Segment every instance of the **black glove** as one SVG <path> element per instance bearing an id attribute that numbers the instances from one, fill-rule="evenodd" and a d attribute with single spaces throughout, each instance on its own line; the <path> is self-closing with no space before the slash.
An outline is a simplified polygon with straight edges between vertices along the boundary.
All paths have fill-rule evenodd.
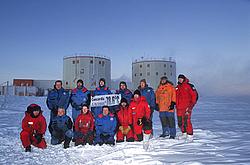
<path id="1" fill-rule="evenodd" d="M 157 103 L 155 109 L 157 111 L 159 111 L 159 105 Z"/>
<path id="2" fill-rule="evenodd" d="M 140 117 L 137 122 L 137 125 L 140 126 L 143 124 L 142 121 L 142 119 Z"/>
<path id="3" fill-rule="evenodd" d="M 150 119 L 146 119 L 145 116 L 142 120 L 143 126 L 143 130 L 151 130 L 152 128 L 152 121 Z"/>
<path id="4" fill-rule="evenodd" d="M 110 137 L 110 135 L 108 134 L 100 134 L 100 138 L 105 141 L 106 139 L 107 141 Z"/>
<path id="5" fill-rule="evenodd" d="M 169 110 L 173 110 L 175 105 L 175 102 L 171 101 L 171 103 L 169 107 Z"/>
<path id="6" fill-rule="evenodd" d="M 34 136 L 37 141 L 37 145 L 38 144 L 42 141 L 43 135 L 43 134 L 36 133 Z"/>

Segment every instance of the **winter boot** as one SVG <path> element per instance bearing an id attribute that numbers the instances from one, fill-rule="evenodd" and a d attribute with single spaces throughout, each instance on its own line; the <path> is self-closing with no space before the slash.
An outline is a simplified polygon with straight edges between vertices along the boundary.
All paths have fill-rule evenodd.
<path id="1" fill-rule="evenodd" d="M 143 149 L 148 150 L 149 144 L 150 134 L 143 134 Z"/>
<path id="2" fill-rule="evenodd" d="M 175 137 L 174 136 L 170 136 L 169 139 L 175 139 Z"/>
<path id="3" fill-rule="evenodd" d="M 187 135 L 186 142 L 193 142 L 193 135 Z"/>
<path id="4" fill-rule="evenodd" d="M 69 147 L 69 143 L 70 145 L 71 138 L 65 137 L 64 145 L 64 149 L 70 148 Z"/>
<path id="5" fill-rule="evenodd" d="M 187 133 L 185 133 L 187 132 L 183 133 L 180 135 L 178 137 L 179 140 L 184 139 L 188 138 L 187 137 Z"/>
<path id="6" fill-rule="evenodd" d="M 31 146 L 29 146 L 25 148 L 25 152 L 31 152 Z"/>

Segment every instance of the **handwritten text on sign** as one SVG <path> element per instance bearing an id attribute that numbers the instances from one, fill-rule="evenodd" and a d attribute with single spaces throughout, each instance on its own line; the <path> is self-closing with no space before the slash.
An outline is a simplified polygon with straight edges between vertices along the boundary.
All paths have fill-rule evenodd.
<path id="1" fill-rule="evenodd" d="M 98 107 L 106 105 L 109 106 L 119 105 L 121 99 L 121 95 L 119 94 L 111 94 L 109 95 L 102 95 L 91 97 L 91 107 Z"/>

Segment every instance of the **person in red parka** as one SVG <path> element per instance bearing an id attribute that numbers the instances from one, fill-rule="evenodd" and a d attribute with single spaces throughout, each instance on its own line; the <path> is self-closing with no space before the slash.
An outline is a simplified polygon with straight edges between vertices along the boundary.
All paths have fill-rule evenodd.
<path id="1" fill-rule="evenodd" d="M 129 107 L 129 111 L 132 111 L 132 117 L 133 123 L 132 121 L 133 126 L 134 136 L 135 141 L 142 141 L 144 137 L 144 136 L 148 138 L 152 132 L 152 126 L 150 118 L 150 115 L 151 111 L 149 106 L 144 96 L 141 96 L 141 94 L 139 90 L 135 90 L 134 95 Z M 144 135 L 143 133 L 144 130 Z"/>
<path id="2" fill-rule="evenodd" d="M 116 137 L 117 137 L 116 140 L 117 143 L 122 142 L 124 142 L 124 137 L 126 137 L 126 141 L 128 142 L 132 142 L 134 141 L 134 137 L 132 129 L 132 112 L 129 108 L 128 102 L 126 98 L 122 98 L 121 101 L 120 105 L 119 110 L 117 113 L 118 123 L 118 129 Z"/>
<path id="3" fill-rule="evenodd" d="M 195 85 L 193 85 L 189 83 L 189 79 L 187 78 L 182 74 L 181 73 L 178 77 L 178 84 L 176 88 L 176 107 L 177 111 L 178 125 L 182 132 L 182 136 L 178 137 L 181 138 L 187 138 L 191 140 L 192 142 L 193 136 L 193 129 L 191 121 L 191 118 L 192 110 L 198 99 L 198 94 L 194 86 Z"/>
<path id="4" fill-rule="evenodd" d="M 75 135 L 74 133 L 75 139 L 75 146 L 80 145 L 86 145 L 87 142 L 90 145 L 94 144 L 93 143 L 94 135 L 93 130 L 94 132 L 94 118 L 92 114 L 89 110 L 89 108 L 87 104 L 84 104 L 82 108 L 81 113 L 76 119 L 75 124 Z"/>
<path id="5" fill-rule="evenodd" d="M 45 133 L 47 127 L 45 118 L 42 114 L 41 108 L 39 105 L 35 104 L 31 104 L 27 107 L 27 111 L 25 112 L 25 116 L 23 120 L 22 121 L 22 130 L 20 134 L 20 138 L 22 142 L 23 147 L 25 148 L 25 152 L 31 152 L 31 144 L 39 148 L 45 149 L 47 146 L 44 137 L 43 137 Z"/>

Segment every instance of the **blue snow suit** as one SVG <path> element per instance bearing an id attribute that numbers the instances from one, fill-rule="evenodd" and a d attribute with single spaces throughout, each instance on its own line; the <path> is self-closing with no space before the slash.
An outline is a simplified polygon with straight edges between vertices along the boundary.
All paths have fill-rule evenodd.
<path id="1" fill-rule="evenodd" d="M 56 116 L 56 117 L 52 119 L 51 123 L 49 125 L 49 131 L 51 134 L 51 144 L 54 145 L 59 144 L 66 139 L 72 139 L 73 135 L 73 133 L 72 128 L 73 124 L 70 117 L 66 115 L 62 115 L 64 116 Z"/>
<path id="2" fill-rule="evenodd" d="M 69 105 L 69 92 L 63 88 L 62 88 L 58 90 L 54 88 L 50 91 L 49 91 L 46 102 L 47 106 L 51 111 L 50 116 L 50 122 L 56 115 L 57 117 L 57 110 L 59 107 L 63 107 L 65 109 L 65 113 Z"/>
<path id="3" fill-rule="evenodd" d="M 102 114 L 98 115 L 97 119 L 95 120 L 96 134 L 96 135 L 94 143 L 97 144 L 101 145 L 104 144 L 113 144 L 114 146 L 114 138 L 116 130 L 117 122 L 117 120 L 115 116 L 111 113 L 110 113 L 106 116 L 105 116 Z"/>
<path id="4" fill-rule="evenodd" d="M 127 100 L 128 104 L 130 104 L 132 96 L 133 96 L 132 92 L 128 89 L 123 90 L 121 89 L 117 90 L 116 89 L 116 94 L 121 94 L 121 98 L 125 98 Z"/>
<path id="5" fill-rule="evenodd" d="M 75 121 L 78 116 L 81 112 L 82 106 L 85 104 L 89 105 L 90 103 L 90 91 L 86 90 L 88 89 L 84 87 L 80 88 L 76 88 L 72 90 L 71 94 L 70 101 L 72 108 L 72 116 L 74 124 L 75 122 Z"/>
<path id="6" fill-rule="evenodd" d="M 100 87 L 96 88 L 97 89 L 93 92 L 93 96 L 101 95 L 105 95 L 112 94 L 112 93 L 109 89 L 108 87 L 102 86 L 104 87 Z M 93 107 L 91 108 L 91 112 L 93 113 L 95 120 L 98 116 L 98 115 L 102 113 L 102 106 L 98 107 Z"/>

